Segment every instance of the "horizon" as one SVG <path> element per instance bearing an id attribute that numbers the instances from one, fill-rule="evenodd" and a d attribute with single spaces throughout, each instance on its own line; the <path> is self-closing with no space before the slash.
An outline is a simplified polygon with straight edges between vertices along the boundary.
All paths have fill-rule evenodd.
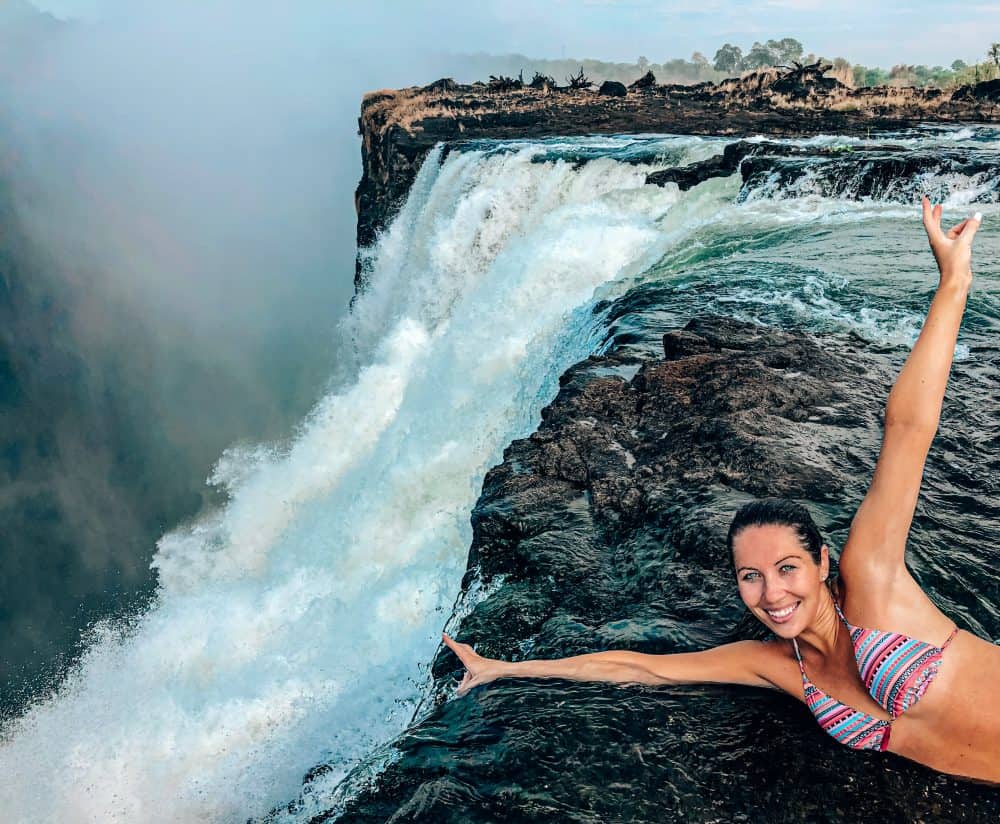
<path id="1" fill-rule="evenodd" d="M 347 8 L 310 0 L 299 0 L 297 12 L 332 30 L 357 28 L 370 35 L 375 27 L 384 27 L 390 41 L 398 44 L 400 32 L 412 32 L 412 53 L 432 53 L 423 43 L 454 44 L 458 48 L 433 49 L 437 54 L 506 56 L 521 55 L 538 60 L 594 60 L 633 64 L 642 56 L 653 64 L 690 56 L 698 50 L 711 61 L 717 49 L 728 42 L 747 51 L 755 41 L 793 37 L 801 42 L 806 52 L 830 58 L 842 57 L 852 64 L 888 68 L 898 64 L 948 66 L 958 58 L 968 63 L 984 61 L 991 40 L 983 32 L 1000 31 L 1000 3 L 979 3 L 963 8 L 961 19 L 926 24 L 940 13 L 940 5 L 924 1 L 881 4 L 876 8 L 851 0 L 830 10 L 815 0 L 770 0 L 762 5 L 730 0 L 709 0 L 694 11 L 682 3 L 647 0 L 592 0 L 539 4 L 521 0 L 488 0 L 472 12 L 451 2 L 417 0 L 403 8 L 387 0 Z M 159 13 L 152 5 L 137 7 L 122 0 L 29 0 L 32 5 L 63 20 L 133 19 Z M 229 8 L 234 21 L 275 14 L 266 2 L 194 4 L 182 1 L 171 5 L 171 13 L 206 12 Z M 205 19 L 220 20 L 213 12 Z"/>

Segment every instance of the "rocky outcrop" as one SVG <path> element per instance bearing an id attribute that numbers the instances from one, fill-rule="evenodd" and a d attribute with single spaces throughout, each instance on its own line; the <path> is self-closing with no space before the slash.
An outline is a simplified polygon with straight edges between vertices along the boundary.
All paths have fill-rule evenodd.
<path id="1" fill-rule="evenodd" d="M 645 180 L 648 184 L 664 185 L 675 182 L 683 192 L 710 178 L 727 176 L 740 171 L 744 186 L 741 198 L 752 190 L 767 187 L 775 189 L 789 188 L 808 177 L 813 192 L 827 196 L 858 198 L 870 197 L 882 200 L 913 201 L 915 185 L 934 195 L 932 177 L 950 175 L 973 179 L 979 176 L 977 202 L 1000 200 L 1000 179 L 996 174 L 996 157 L 990 150 L 936 148 L 932 151 L 917 150 L 901 145 L 881 144 L 877 146 L 856 147 L 848 143 L 831 146 L 804 146 L 765 141 L 737 141 L 726 146 L 721 154 L 700 162 L 650 173 Z"/>
<path id="2" fill-rule="evenodd" d="M 738 637 L 745 627 L 725 548 L 725 531 L 733 511 L 752 496 L 785 495 L 809 502 L 835 547 L 844 537 L 878 451 L 881 409 L 893 370 L 884 352 L 848 335 L 823 337 L 705 316 L 661 336 L 662 286 L 645 285 L 604 306 L 610 349 L 569 369 L 537 432 L 508 446 L 501 464 L 488 473 L 472 517 L 473 537 L 455 634 L 489 656 L 513 659 L 559 657 L 614 648 L 656 653 L 695 650 Z M 993 820 L 998 809 L 993 791 L 961 784 L 899 759 L 864 758 L 833 746 L 800 704 L 787 696 L 729 688 L 652 689 L 559 681 L 501 680 L 450 701 L 462 667 L 443 646 L 432 666 L 433 690 L 416 723 L 391 745 L 389 763 L 362 764 L 337 793 L 354 796 L 344 810 L 319 811 L 311 820 L 364 824 L 413 822 L 854 820 L 858 808 L 885 820 L 950 817 L 960 821 Z M 993 115 L 982 89 L 962 100 L 919 90 L 849 90 L 813 66 L 760 73 L 714 85 L 660 87 L 651 76 L 616 96 L 558 87 L 547 77 L 505 92 L 448 83 L 367 96 L 362 111 L 365 175 L 359 188 L 359 243 L 367 246 L 393 215 L 427 151 L 438 141 L 647 131 L 706 134 L 864 134 L 870 128 L 900 128 L 928 121 L 984 120 Z M 905 178 L 951 164 L 964 175 L 977 174 L 983 161 L 975 152 L 945 151 L 926 158 L 902 146 L 799 148 L 776 143 L 735 139 L 717 158 L 649 175 L 648 182 L 689 188 L 711 177 L 741 173 L 745 189 L 764 177 L 789 186 L 802 174 L 874 193 L 907 163 Z M 322 797 L 323 764 L 307 776 L 302 798 Z M 830 787 L 851 787 L 850 794 L 829 794 Z"/>
<path id="3" fill-rule="evenodd" d="M 651 75 L 627 87 L 625 95 L 608 95 L 594 89 L 558 87 L 548 78 L 537 77 L 529 84 L 516 81 L 514 89 L 483 84 L 460 85 L 447 78 L 423 87 L 373 92 L 364 97 L 359 124 L 362 141 L 363 176 L 356 193 L 359 248 L 369 247 L 398 210 L 426 154 L 438 141 L 453 142 L 473 138 L 518 138 L 563 135 L 654 132 L 684 134 L 797 136 L 821 133 L 864 134 L 873 129 L 898 129 L 928 122 L 997 121 L 997 80 L 949 92 L 899 87 L 849 88 L 822 73 L 823 65 L 792 69 L 767 69 L 715 84 L 705 83 L 692 86 L 658 85 Z M 359 261 L 356 284 L 362 286 L 365 276 Z"/>
<path id="4" fill-rule="evenodd" d="M 691 650 L 727 640 L 741 612 L 725 547 L 725 531 L 732 512 L 749 497 L 774 494 L 809 500 L 835 535 L 843 535 L 850 516 L 842 501 L 859 501 L 872 464 L 889 372 L 859 342 L 781 331 L 711 316 L 666 333 L 659 357 L 638 344 L 580 362 L 563 376 L 560 390 L 533 436 L 510 444 L 502 463 L 489 472 L 473 515 L 474 536 L 465 588 L 481 580 L 489 593 L 459 625 L 456 636 L 486 655 L 513 659 L 558 657 L 613 648 L 657 653 Z M 895 821 L 899 810 L 929 819 L 946 808 L 960 821 L 987 820 L 996 810 L 994 791 L 962 785 L 905 762 L 865 759 L 829 744 L 806 710 L 791 698 L 734 688 L 651 689 L 560 681 L 502 680 L 448 701 L 462 667 L 444 647 L 433 665 L 438 704 L 393 746 L 399 757 L 348 805 L 341 824 L 396 822 L 623 821 L 635 822 L 853 820 L 852 809 Z M 642 287 L 613 304 L 610 317 L 623 316 L 644 302 Z M 830 796 L 822 787 L 851 785 L 851 797 Z"/>

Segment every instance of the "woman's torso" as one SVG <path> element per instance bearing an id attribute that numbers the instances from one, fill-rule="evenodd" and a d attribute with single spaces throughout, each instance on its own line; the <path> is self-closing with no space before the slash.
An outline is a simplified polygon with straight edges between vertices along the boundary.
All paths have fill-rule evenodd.
<path id="1" fill-rule="evenodd" d="M 846 626 L 838 635 L 836 647 L 826 658 L 803 646 L 801 653 L 808 681 L 832 699 L 876 719 L 891 721 L 887 750 L 942 772 L 1000 783 L 1000 705 L 993 696 L 1000 681 L 1000 648 L 966 631 L 959 631 L 941 655 L 941 662 L 922 696 L 895 719 L 870 693 L 861 677 L 850 632 Z M 901 633 L 935 646 L 943 645 L 954 627 L 911 579 L 912 587 L 903 582 L 902 591 L 875 604 L 842 584 L 843 614 L 852 626 Z M 775 685 L 806 703 L 803 678 L 791 641 L 770 645 L 775 659 Z"/>

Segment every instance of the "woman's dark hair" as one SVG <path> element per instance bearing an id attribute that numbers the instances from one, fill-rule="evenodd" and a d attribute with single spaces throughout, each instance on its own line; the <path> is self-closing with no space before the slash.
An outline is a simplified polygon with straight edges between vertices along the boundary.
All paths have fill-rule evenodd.
<path id="1" fill-rule="evenodd" d="M 752 501 L 743 506 L 735 515 L 730 525 L 727 538 L 728 555 L 735 576 L 735 564 L 733 556 L 733 541 L 742 530 L 752 526 L 778 525 L 790 527 L 795 533 L 802 547 L 818 566 L 822 561 L 821 549 L 824 543 L 818 528 L 807 508 L 789 499 L 770 498 Z M 773 637 L 772 633 L 748 610 L 743 615 L 731 634 L 734 640 L 756 639 L 761 640 Z M 831 573 L 827 581 L 832 593 L 836 591 L 834 563 L 831 557 Z"/>
<path id="2" fill-rule="evenodd" d="M 795 533 L 803 549 L 807 551 L 818 566 L 821 562 L 821 550 L 823 540 L 819 531 L 808 510 L 803 506 L 789 499 L 769 498 L 750 502 L 743 506 L 735 515 L 728 530 L 727 545 L 731 564 L 733 560 L 733 545 L 735 537 L 743 530 L 752 526 L 777 525 L 790 527 Z"/>

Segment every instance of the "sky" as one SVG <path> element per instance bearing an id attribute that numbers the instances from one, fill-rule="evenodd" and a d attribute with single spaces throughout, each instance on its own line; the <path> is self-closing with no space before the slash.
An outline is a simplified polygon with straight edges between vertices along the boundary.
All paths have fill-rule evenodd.
<path id="1" fill-rule="evenodd" d="M 317 24 L 368 32 L 379 26 L 400 31 L 404 25 L 412 28 L 411 46 L 419 52 L 430 48 L 457 53 L 520 53 L 539 58 L 576 57 L 632 62 L 642 55 L 654 63 L 700 51 L 711 58 L 718 47 L 728 41 L 747 50 L 754 40 L 790 36 L 801 40 L 806 50 L 829 57 L 842 56 L 854 63 L 887 67 L 901 62 L 948 66 L 957 57 L 970 62 L 984 58 L 990 39 L 1000 39 L 1000 2 L 956 3 L 922 0 L 874 3 L 869 0 L 767 0 L 758 3 L 741 0 L 682 0 L 482 0 L 478 3 L 413 0 L 361 2 L 298 0 L 276 0 L 252 4 L 286 16 L 307 15 Z M 149 2 L 114 0 L 32 0 L 35 5 L 60 17 L 95 18 L 108 15 L 135 14 L 137 6 L 148 11 Z M 232 7 L 231 3 L 208 0 L 202 7 Z"/>

